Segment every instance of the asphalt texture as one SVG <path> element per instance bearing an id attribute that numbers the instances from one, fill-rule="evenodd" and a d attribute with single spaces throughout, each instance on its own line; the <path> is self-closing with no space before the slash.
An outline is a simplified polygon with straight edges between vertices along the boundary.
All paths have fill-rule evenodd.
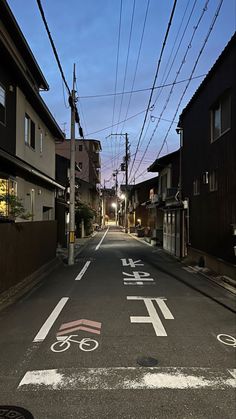
<path id="1" fill-rule="evenodd" d="M 235 374 L 236 346 L 235 300 L 233 295 L 197 274 L 186 272 L 180 263 L 162 251 L 139 242 L 116 227 L 110 227 L 106 235 L 102 231 L 92 238 L 78 257 L 75 266 L 62 265 L 46 277 L 23 297 L 0 312 L 1 333 L 0 338 L 0 405 L 20 406 L 30 411 L 35 419 L 80 418 L 157 418 L 206 419 L 236 418 Z M 98 341 L 97 349 L 86 351 L 86 340 L 82 348 L 79 343 L 84 337 Z M 58 340 L 58 332 L 63 336 L 71 336 L 76 342 L 64 343 Z M 216 338 L 222 333 L 233 337 L 224 343 Z M 60 311 L 52 318 L 58 304 L 62 304 Z M 61 352 L 53 352 L 52 345 L 57 342 L 53 347 Z M 157 321 L 155 330 L 154 317 Z"/>

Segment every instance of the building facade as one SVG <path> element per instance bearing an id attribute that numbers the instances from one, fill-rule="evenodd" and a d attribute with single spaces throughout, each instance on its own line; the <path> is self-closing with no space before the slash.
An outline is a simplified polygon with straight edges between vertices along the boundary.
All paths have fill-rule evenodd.
<path id="1" fill-rule="evenodd" d="M 183 203 L 181 197 L 180 159 L 181 149 L 157 159 L 148 169 L 149 172 L 159 172 L 159 182 L 156 200 L 155 201 L 155 206 L 163 213 L 162 224 L 162 237 L 163 249 L 179 258 L 186 256 L 186 236 L 185 215 Z"/>
<path id="2" fill-rule="evenodd" d="M 1 56 L 0 77 L 0 172 L 1 192 L 0 217 L 2 221 L 7 221 L 13 212 L 13 196 L 18 199 L 28 215 L 25 219 L 32 221 L 53 220 L 55 207 L 55 189 L 62 187 L 55 182 L 55 140 L 63 141 L 64 136 L 42 99 L 39 90 L 48 90 L 48 85 L 26 41 L 5 0 L 0 3 L 0 52 Z M 16 221 L 22 221 L 19 212 Z M 7 198 L 11 195 L 11 201 Z"/>
<path id="3" fill-rule="evenodd" d="M 0 156 L 0 270 L 2 274 L 0 280 L 0 292 L 6 290 L 49 263 L 55 261 L 57 239 L 55 215 L 55 195 L 57 189 L 65 190 L 63 186 L 57 183 L 55 179 L 55 142 L 64 140 L 63 134 L 40 95 L 41 90 L 47 91 L 49 87 L 14 17 L 6 1 L 1 0 L 0 5 Z"/>
<path id="4" fill-rule="evenodd" d="M 236 79 L 235 75 L 236 63 L 236 35 L 234 35 L 198 89 L 180 117 L 180 123 L 183 133 L 182 167 L 183 177 L 183 195 L 189 202 L 189 233 L 188 254 L 196 260 L 201 259 L 204 264 L 221 273 L 227 272 L 226 265 L 236 265 L 236 160 Z"/>

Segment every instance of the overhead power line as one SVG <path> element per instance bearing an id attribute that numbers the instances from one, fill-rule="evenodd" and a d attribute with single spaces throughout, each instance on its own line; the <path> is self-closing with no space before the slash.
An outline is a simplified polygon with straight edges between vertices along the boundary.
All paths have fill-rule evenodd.
<path id="1" fill-rule="evenodd" d="M 162 46 L 161 51 L 158 62 L 156 72 L 154 78 L 153 84 L 151 89 L 151 93 L 149 99 L 147 108 L 144 119 L 139 137 L 138 143 L 136 147 L 135 155 L 133 160 L 132 165 L 130 172 L 130 176 L 131 178 L 132 171 L 137 154 L 143 131 L 146 123 L 148 112 L 149 111 L 156 82 L 159 71 L 162 58 L 166 44 L 171 25 L 175 10 L 176 6 L 177 0 L 174 0 L 174 2 L 171 13 L 167 28 Z"/>
<path id="2" fill-rule="evenodd" d="M 116 62 L 115 81 L 115 92 L 116 94 L 118 78 L 119 60 L 120 46 L 121 28 L 122 16 L 123 0 L 120 0 L 120 7 L 119 18 L 118 37 L 117 49 Z M 116 96 L 115 94 L 113 102 L 112 119 L 112 124 L 111 124 L 113 127 L 115 114 L 116 102 Z M 113 156 L 112 142 L 111 143 L 111 152 Z M 116 148 L 116 145 L 115 146 Z"/>
<path id="3" fill-rule="evenodd" d="M 178 112 L 184 96 L 189 86 L 190 82 L 198 63 L 201 56 L 207 43 L 211 33 L 213 29 L 220 11 L 223 1 L 224 0 L 220 0 L 217 7 L 216 11 L 206 36 L 203 42 L 203 44 L 196 59 L 190 75 L 190 79 L 183 92 L 178 103 L 176 110 L 171 123 L 164 138 L 158 153 L 156 159 L 158 159 L 165 144 L 171 128 L 172 128 L 173 124 Z M 136 177 L 136 179 L 142 176 L 143 176 L 143 174 L 147 172 L 146 168 L 141 174 Z"/>
<path id="4" fill-rule="evenodd" d="M 185 52 L 175 76 L 174 82 L 171 88 L 164 105 L 160 115 L 160 118 L 162 118 L 163 115 L 172 96 L 174 89 L 176 83 L 183 66 L 186 62 L 186 59 L 190 49 L 197 30 L 198 29 L 201 22 L 205 13 L 206 13 L 209 1 L 210 0 L 206 0 L 206 2 L 204 6 L 196 24 L 193 28 L 193 32 Z M 144 158 L 153 139 L 160 122 L 160 119 L 157 122 L 152 134 L 149 140 L 145 150 L 143 154 L 143 159 Z M 196 4 L 196 0 L 195 1 L 191 11 L 185 30 L 183 34 L 184 35 L 189 23 L 191 17 L 195 6 Z M 141 160 L 135 172 L 134 176 L 136 175 L 142 162 L 142 158 Z M 177 51 L 178 52 L 181 42 L 182 44 L 183 37 L 182 35 Z M 154 106 L 155 106 L 157 99 L 157 97 L 153 105 Z M 191 77 L 188 81 L 190 82 L 192 80 Z M 176 56 L 175 54 L 174 61 Z M 172 64 L 173 66 L 173 61 Z"/>
<path id="5" fill-rule="evenodd" d="M 87 99 L 100 98 L 107 97 L 116 96 L 133 93 L 137 93 L 144 92 L 152 90 L 152 87 L 147 88 L 139 89 L 128 91 L 114 93 L 100 94 L 95 95 L 79 96 L 79 99 Z M 163 84 L 156 86 L 153 88 L 154 90 L 172 86 L 174 84 L 180 84 L 185 82 L 189 80 L 188 78 L 186 79 L 180 80 L 176 82 L 172 82 Z M 206 76 L 206 73 L 193 77 L 193 79 L 195 79 L 200 78 Z"/>
<path id="6" fill-rule="evenodd" d="M 211 33 L 213 29 L 220 11 L 223 1 L 224 0 L 220 0 L 217 7 L 216 11 L 210 26 L 207 34 L 205 38 L 202 46 L 197 57 L 190 75 L 190 79 L 185 88 L 178 103 L 176 110 L 171 123 L 168 129 L 157 156 L 157 158 L 159 157 L 171 129 L 173 124 L 174 119 L 175 119 L 178 112 L 184 96 L 189 86 L 191 80 L 191 76 L 193 75 L 198 63 L 201 56 L 207 43 Z"/>
<path id="7" fill-rule="evenodd" d="M 148 13 L 150 2 L 150 0 L 148 0 L 147 3 L 144 20 L 141 37 L 139 47 L 136 63 L 135 68 L 134 75 L 132 83 L 131 90 L 129 98 L 126 112 L 124 120 L 124 122 L 121 128 L 121 132 L 124 132 L 124 128 L 126 120 L 126 119 L 128 116 L 128 114 L 131 102 L 132 96 L 133 91 L 136 79 L 139 62 L 140 58 L 141 52 L 144 36 L 146 25 Z"/>
<path id="8" fill-rule="evenodd" d="M 69 95 L 71 94 L 70 89 L 67 82 L 62 68 L 58 54 L 53 40 L 49 29 L 45 15 L 43 9 L 41 2 L 41 0 L 36 0 L 38 5 L 39 10 L 47 32 L 56 60 L 61 74 L 62 78 L 67 89 Z"/>
<path id="9" fill-rule="evenodd" d="M 58 67 L 63 81 L 66 87 L 68 93 L 69 99 L 69 104 L 71 108 L 75 110 L 75 122 L 78 123 L 80 136 L 83 137 L 83 132 L 82 128 L 80 124 L 80 120 L 78 110 L 76 106 L 76 104 L 72 98 L 71 90 L 70 89 L 65 77 L 56 48 L 50 32 L 49 28 L 44 12 L 41 2 L 41 0 L 36 0 L 38 5 L 39 10 L 47 32 L 51 45 Z"/>

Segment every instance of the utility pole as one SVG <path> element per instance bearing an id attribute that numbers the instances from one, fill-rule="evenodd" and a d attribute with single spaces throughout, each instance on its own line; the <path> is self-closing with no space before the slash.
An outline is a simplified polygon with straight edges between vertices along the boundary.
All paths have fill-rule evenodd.
<path id="1" fill-rule="evenodd" d="M 70 150 L 70 193 L 69 216 L 69 236 L 68 257 L 68 265 L 74 265 L 74 256 L 75 234 L 75 65 L 74 63 L 73 76 L 73 86 L 71 94 L 71 127 Z"/>
<path id="2" fill-rule="evenodd" d="M 113 176 L 115 179 L 115 196 L 116 200 L 115 215 L 115 222 L 117 226 L 118 223 L 118 196 L 117 192 L 118 186 L 117 178 L 118 174 L 118 170 L 115 170 L 113 174 Z"/>
<path id="3" fill-rule="evenodd" d="M 128 233 L 128 210 L 127 206 L 128 202 L 127 203 L 128 193 L 128 169 L 129 153 L 128 136 L 128 135 L 129 134 L 125 133 L 125 181 L 126 189 L 125 206 L 125 233 Z"/>
<path id="4" fill-rule="evenodd" d="M 128 134 L 126 133 L 119 133 L 113 134 L 111 133 L 110 135 L 105 138 L 108 138 L 112 136 L 124 136 L 125 138 L 125 159 L 124 157 L 125 165 L 125 185 L 126 189 L 125 200 L 125 233 L 128 233 L 128 191 L 128 172 L 129 154 L 129 149 Z"/>

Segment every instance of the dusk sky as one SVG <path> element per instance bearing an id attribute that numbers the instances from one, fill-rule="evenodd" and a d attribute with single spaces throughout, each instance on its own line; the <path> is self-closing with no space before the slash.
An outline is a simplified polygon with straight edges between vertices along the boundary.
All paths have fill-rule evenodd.
<path id="1" fill-rule="evenodd" d="M 167 0 L 41 0 L 45 14 L 68 84 L 72 86 L 72 77 L 73 63 L 76 63 L 78 106 L 85 137 L 101 140 L 102 150 L 102 181 L 111 179 L 105 186 L 112 185 L 112 172 L 120 166 L 124 153 L 124 138 L 117 136 L 106 138 L 112 133 L 128 132 L 131 157 L 134 155 L 145 115 L 163 42 L 174 1 Z M 160 156 L 178 149 L 179 139 L 175 130 L 178 117 L 185 106 L 234 33 L 236 28 L 236 0 L 224 0 L 215 23 L 192 76 L 196 78 L 191 81 L 180 103 L 180 100 L 188 81 L 160 89 L 155 89 L 146 123 L 131 175 L 130 181 L 138 183 L 150 177 L 145 171 L 159 153 L 164 140 L 164 144 Z M 156 86 L 189 79 L 221 0 L 178 0 L 169 34 L 160 66 Z M 62 80 L 38 8 L 36 0 L 8 0 L 8 3 L 50 86 L 50 91 L 41 94 L 59 125 L 70 136 L 70 111 L 67 107 L 67 98 L 65 89 L 66 104 L 63 95 Z M 149 89 L 140 93 L 111 95 L 138 89 Z M 119 183 L 123 181 L 123 172 L 119 176 Z M 88 97 L 97 95 L 110 95 L 99 97 Z M 117 49 L 120 32 L 119 53 Z M 155 119 L 161 115 L 162 120 Z"/>

